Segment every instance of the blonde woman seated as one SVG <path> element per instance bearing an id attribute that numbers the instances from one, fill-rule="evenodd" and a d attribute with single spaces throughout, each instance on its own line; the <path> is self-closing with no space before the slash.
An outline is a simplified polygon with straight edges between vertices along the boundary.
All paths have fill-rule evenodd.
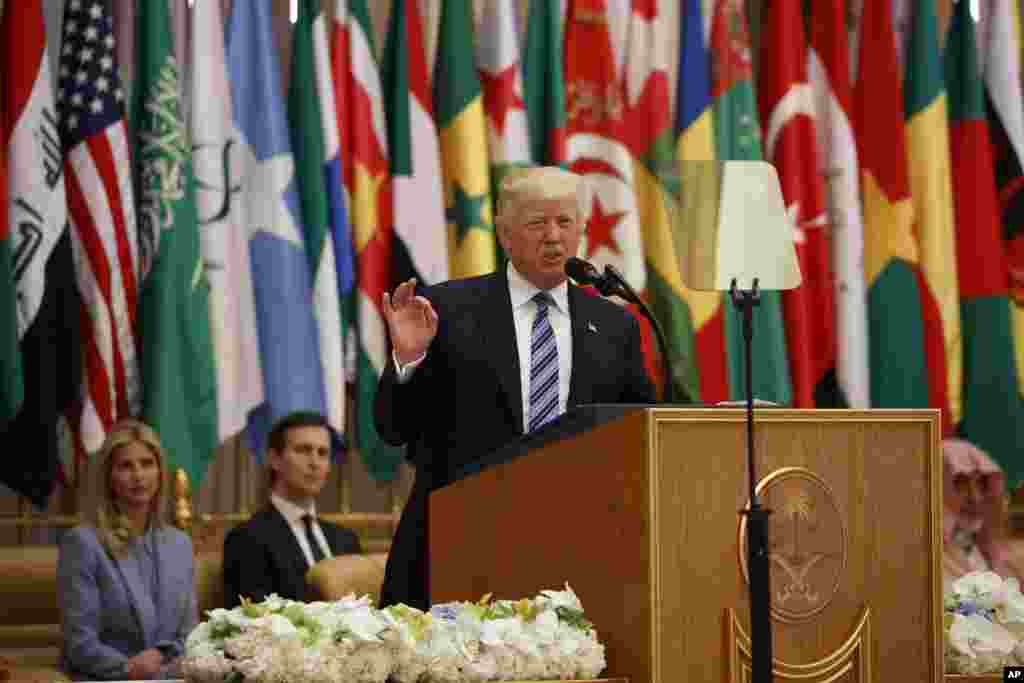
<path id="1" fill-rule="evenodd" d="M 82 511 L 87 523 L 68 531 L 60 545 L 57 579 L 62 618 L 62 667 L 76 679 L 131 680 L 176 677 L 177 659 L 183 652 L 184 640 L 197 621 L 193 576 L 193 548 L 188 536 L 165 523 L 165 495 L 168 485 L 162 449 L 156 431 L 138 420 L 124 420 L 114 425 L 101 450 L 90 464 L 92 489 Z"/>
<path id="2" fill-rule="evenodd" d="M 1001 469 L 983 450 L 963 439 L 951 438 L 943 441 L 944 474 L 944 530 L 943 569 L 945 585 L 971 571 L 993 571 L 1005 577 L 1020 577 L 1019 568 L 1011 560 L 1006 537 L 1007 499 L 1005 489 L 1005 477 Z"/>

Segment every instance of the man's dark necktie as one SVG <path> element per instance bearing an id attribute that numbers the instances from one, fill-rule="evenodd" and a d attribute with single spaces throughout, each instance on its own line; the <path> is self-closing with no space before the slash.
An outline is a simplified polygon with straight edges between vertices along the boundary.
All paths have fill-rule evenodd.
<path id="1" fill-rule="evenodd" d="M 301 517 L 304 524 L 306 537 L 312 554 L 314 564 L 326 558 L 314 534 L 312 525 L 313 517 L 309 513 Z"/>

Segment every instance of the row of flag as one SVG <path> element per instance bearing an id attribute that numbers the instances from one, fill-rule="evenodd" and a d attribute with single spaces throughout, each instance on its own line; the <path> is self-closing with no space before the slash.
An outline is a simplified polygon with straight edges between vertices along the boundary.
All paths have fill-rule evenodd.
<path id="1" fill-rule="evenodd" d="M 991 0 L 981 43 L 965 2 L 958 2 L 942 53 L 933 0 L 914 3 L 902 67 L 889 3 L 863 3 L 858 71 L 851 72 L 845 0 L 773 0 L 764 10 L 756 81 L 743 2 L 716 0 L 706 21 L 702 0 L 683 0 L 678 24 L 669 24 L 663 1 L 531 0 L 522 30 L 513 3 L 490 2 L 475 10 L 470 0 L 442 1 L 435 56 L 428 60 L 418 0 L 393 0 L 379 64 L 366 0 L 299 0 L 285 94 L 268 2 L 235 2 L 225 18 L 218 2 L 197 2 L 188 14 L 190 42 L 186 67 L 176 64 L 172 21 L 164 2 L 137 5 L 130 106 L 120 79 L 114 31 L 103 0 L 66 0 L 57 75 L 49 73 L 41 0 L 18 0 L 4 9 L 0 156 L 0 340 L 0 423 L 6 436 L 39 446 L 0 467 L 2 481 L 42 505 L 60 471 L 68 482 L 118 417 L 138 413 L 159 429 L 171 460 L 199 483 L 218 444 L 242 431 L 257 454 L 274 419 L 299 407 L 319 410 L 354 443 L 374 478 L 393 478 L 401 453 L 378 440 L 371 418 L 376 381 L 388 357 L 380 294 L 411 275 L 428 284 L 492 271 L 504 262 L 494 237 L 492 197 L 504 173 L 519 164 L 560 164 L 586 176 L 593 190 L 582 257 L 617 266 L 646 298 L 668 332 L 676 388 L 709 404 L 745 395 L 740 320 L 724 296 L 685 288 L 671 237 L 679 202 L 678 160 L 767 159 L 778 167 L 805 284 L 790 293 L 765 292 L 755 314 L 754 395 L 794 407 L 938 407 L 947 431 L 957 429 L 995 455 L 1015 483 L 1023 476 L 1024 309 L 1010 302 L 1008 256 L 1022 251 L 1018 199 L 1024 131 L 1016 2 Z M 648 369 L 657 378 L 663 366 L 643 325 Z M 625 26 L 624 54 L 617 55 L 613 26 Z"/>
<path id="2" fill-rule="evenodd" d="M 381 293 L 391 285 L 392 197 L 383 91 L 365 1 L 337 2 L 329 19 L 314 2 L 304 2 L 293 35 L 288 96 L 284 95 L 268 2 L 235 3 L 229 17 L 221 17 L 220 2 L 197 3 L 190 13 L 188 67 L 177 64 L 167 3 L 140 3 L 135 9 L 135 55 L 130 103 L 119 75 L 115 35 L 106 4 L 97 0 L 66 0 L 62 16 L 58 74 L 50 74 L 42 1 L 7 3 L 3 16 L 3 164 L 0 280 L 0 370 L 0 422 L 7 443 L 25 443 L 25 456 L 6 458 L 0 473 L 5 484 L 42 506 L 59 475 L 72 484 L 82 461 L 97 450 L 116 419 L 139 414 L 159 430 L 171 465 L 183 467 L 198 485 L 219 444 L 242 432 L 258 454 L 274 419 L 299 408 L 322 411 L 340 434 L 346 430 L 346 384 L 358 379 L 360 411 L 372 405 L 373 387 L 385 360 L 386 337 L 379 309 Z M 399 458 L 376 438 L 371 419 L 363 419 L 357 443 L 376 477 L 392 477 Z"/>

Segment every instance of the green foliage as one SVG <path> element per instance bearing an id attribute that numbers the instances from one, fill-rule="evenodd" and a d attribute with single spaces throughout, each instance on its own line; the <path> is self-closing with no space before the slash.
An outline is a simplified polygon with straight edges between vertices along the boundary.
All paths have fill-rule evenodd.
<path id="1" fill-rule="evenodd" d="M 241 610 L 245 616 L 253 619 L 262 617 L 268 615 L 268 610 L 263 604 L 256 604 L 249 602 L 244 602 L 241 606 Z"/>
<path id="2" fill-rule="evenodd" d="M 211 623 L 210 634 L 210 639 L 216 641 L 224 640 L 235 636 L 241 633 L 240 627 L 225 621 Z"/>
<path id="3" fill-rule="evenodd" d="M 306 615 L 301 604 L 292 604 L 280 611 L 280 614 L 289 620 L 302 634 L 302 641 L 305 646 L 310 646 L 316 643 L 320 638 L 322 631 L 322 626 L 314 619 Z"/>
<path id="4" fill-rule="evenodd" d="M 409 625 L 413 636 L 418 641 L 424 639 L 432 623 L 432 618 L 430 614 L 424 612 L 401 603 L 384 609 L 395 617 L 400 619 Z"/>
<path id="5" fill-rule="evenodd" d="M 593 624 L 584 618 L 583 611 L 561 606 L 556 608 L 556 613 L 561 621 L 564 622 L 571 627 L 584 632 L 590 632 L 594 630 Z"/>

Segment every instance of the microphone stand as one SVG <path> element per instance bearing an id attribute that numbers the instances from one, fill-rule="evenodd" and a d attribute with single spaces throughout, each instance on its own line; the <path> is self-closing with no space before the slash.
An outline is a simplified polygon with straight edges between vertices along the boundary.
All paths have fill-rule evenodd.
<path id="1" fill-rule="evenodd" d="M 773 654 L 770 609 L 770 575 L 768 518 L 771 511 L 761 506 L 756 490 L 756 477 L 755 470 L 752 371 L 753 307 L 760 304 L 759 279 L 754 277 L 751 290 L 739 290 L 735 278 L 731 281 L 730 296 L 734 307 L 742 314 L 745 361 L 747 427 L 747 449 L 749 492 L 748 508 L 740 512 L 747 517 L 746 531 L 751 630 L 751 659 L 753 683 L 772 683 Z"/>
<path id="2" fill-rule="evenodd" d="M 599 288 L 604 295 L 616 294 L 636 305 L 653 327 L 665 367 L 665 374 L 663 382 L 663 403 L 671 403 L 675 402 L 672 363 L 666 336 L 660 324 L 649 308 L 637 293 L 631 287 L 619 271 L 610 265 L 605 265 L 605 272 L 606 282 L 610 281 L 613 287 Z M 692 402 L 692 399 L 684 389 L 678 400 L 684 402 Z"/>

